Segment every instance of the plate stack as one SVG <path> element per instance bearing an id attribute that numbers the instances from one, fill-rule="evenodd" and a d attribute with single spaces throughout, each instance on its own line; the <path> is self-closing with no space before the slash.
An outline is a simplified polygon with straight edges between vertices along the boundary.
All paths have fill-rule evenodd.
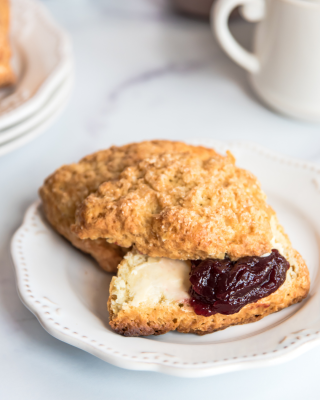
<path id="1" fill-rule="evenodd" d="M 0 156 L 5 154 L 25 144 L 44 131 L 57 117 L 65 106 L 70 95 L 73 79 L 73 67 L 71 47 L 67 34 L 56 24 L 43 6 L 34 0 L 11 0 L 11 25 L 12 65 L 17 77 L 17 81 L 15 86 L 0 89 Z"/>

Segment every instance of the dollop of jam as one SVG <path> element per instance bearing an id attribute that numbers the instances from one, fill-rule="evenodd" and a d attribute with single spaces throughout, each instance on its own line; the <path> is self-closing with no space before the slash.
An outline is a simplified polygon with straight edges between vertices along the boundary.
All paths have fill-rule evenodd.
<path id="1" fill-rule="evenodd" d="M 273 293 L 285 282 L 286 277 L 286 273 L 290 266 L 288 262 L 275 248 L 268 256 L 260 257 L 254 256 L 248 257 L 244 257 L 236 261 L 232 261 L 227 258 L 223 260 L 215 259 L 211 259 L 191 261 L 190 281 L 192 285 L 189 292 L 191 296 L 190 302 L 196 314 L 205 316 L 209 316 L 218 313 L 228 315 L 236 313 L 247 304 L 252 303 Z"/>

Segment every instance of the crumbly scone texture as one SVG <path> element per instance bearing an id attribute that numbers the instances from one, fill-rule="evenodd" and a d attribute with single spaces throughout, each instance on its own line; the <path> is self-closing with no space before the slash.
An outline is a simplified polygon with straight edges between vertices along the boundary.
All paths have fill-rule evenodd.
<path id="1" fill-rule="evenodd" d="M 0 86 L 9 85 L 15 83 L 16 78 L 12 70 L 10 62 L 11 58 L 11 49 L 9 39 L 10 15 L 10 4 L 9 0 L 0 0 Z"/>
<path id="2" fill-rule="evenodd" d="M 82 239 L 93 239 L 104 238 L 123 247 L 135 246 L 141 253 L 156 257 L 165 257 L 184 260 L 214 258 L 224 258 L 226 253 L 232 260 L 245 256 L 262 255 L 271 251 L 270 242 L 272 238 L 270 219 L 273 212 L 266 202 L 266 198 L 256 177 L 251 173 L 236 166 L 234 157 L 229 153 L 224 157 L 211 149 L 172 142 L 158 142 L 161 150 L 157 153 L 153 152 L 154 142 L 145 142 L 140 144 L 134 144 L 123 147 L 130 157 L 133 149 L 145 148 L 145 157 L 128 160 L 116 158 L 119 148 L 113 148 L 117 173 L 110 173 L 110 177 L 79 204 L 76 213 L 76 224 L 71 228 Z"/>
<path id="3" fill-rule="evenodd" d="M 104 238 L 90 239 L 80 239 L 70 228 L 75 221 L 75 210 L 87 196 L 96 191 L 103 182 L 117 180 L 125 169 L 140 162 L 148 157 L 169 152 L 186 152 L 191 148 L 183 143 L 167 141 L 148 141 L 119 147 L 114 146 L 106 150 L 99 151 L 84 158 L 77 163 L 63 166 L 56 171 L 46 179 L 39 192 L 43 205 L 44 214 L 53 227 L 76 247 L 83 251 L 92 255 L 103 269 L 110 272 L 116 272 L 119 263 L 127 250 L 115 244 L 109 244 Z M 213 155 L 217 154 L 214 150 L 192 147 L 193 152 L 206 152 Z"/>
<path id="4" fill-rule="evenodd" d="M 303 300 L 308 294 L 310 282 L 308 269 L 300 254 L 292 248 L 289 240 L 276 218 L 272 216 L 272 222 L 274 235 L 273 240 L 273 248 L 277 248 L 286 258 L 290 264 L 285 283 L 273 294 L 254 303 L 248 304 L 237 313 L 232 315 L 217 314 L 207 317 L 196 315 L 188 302 L 169 302 L 161 301 L 156 304 L 144 303 L 137 307 L 132 307 L 129 301 L 124 308 L 117 300 L 120 290 L 116 286 L 116 277 L 113 277 L 110 287 L 110 294 L 108 305 L 111 327 L 118 333 L 125 336 L 135 336 L 158 335 L 175 330 L 184 333 L 193 333 L 202 335 L 225 329 L 234 325 L 240 325 L 254 322 Z"/>

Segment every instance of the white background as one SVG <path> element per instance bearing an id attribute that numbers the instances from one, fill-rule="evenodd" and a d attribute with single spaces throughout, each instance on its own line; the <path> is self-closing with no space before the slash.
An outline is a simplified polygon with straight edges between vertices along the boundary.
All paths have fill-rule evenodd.
<path id="1" fill-rule="evenodd" d="M 286 119 L 265 108 L 255 97 L 248 86 L 245 73 L 224 55 L 217 45 L 206 22 L 192 20 L 172 14 L 163 0 L 46 0 L 45 4 L 54 16 L 70 33 L 73 40 L 76 66 L 76 82 L 71 102 L 64 113 L 47 132 L 26 146 L 0 159 L 0 399 L 44 400 L 59 399 L 196 399 L 291 399 L 319 399 L 320 346 L 294 360 L 282 365 L 199 379 L 185 379 L 150 373 L 122 370 L 55 339 L 45 332 L 35 318 L 22 304 L 17 296 L 14 273 L 9 251 L 11 236 L 20 224 L 25 210 L 37 197 L 37 190 L 47 175 L 64 163 L 76 161 L 86 154 L 110 145 L 155 138 L 180 139 L 206 137 L 222 140 L 253 141 L 284 154 L 314 162 L 320 162 L 320 126 Z M 233 22 L 233 32 L 244 43 L 249 45 L 252 27 L 243 22 Z"/>

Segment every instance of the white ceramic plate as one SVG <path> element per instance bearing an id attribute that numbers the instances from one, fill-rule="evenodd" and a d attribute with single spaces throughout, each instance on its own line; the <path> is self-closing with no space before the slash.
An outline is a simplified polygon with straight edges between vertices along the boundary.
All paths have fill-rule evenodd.
<path id="1" fill-rule="evenodd" d="M 45 105 L 41 108 L 39 112 L 23 122 L 10 128 L 6 131 L 8 137 L 12 136 L 15 138 L 0 145 L 0 156 L 4 155 L 26 144 L 44 132 L 56 119 L 64 109 L 68 102 L 73 84 L 73 75 L 68 75 Z"/>
<path id="2" fill-rule="evenodd" d="M 41 108 L 47 101 L 72 68 L 72 56 L 70 42 L 67 35 L 52 19 L 42 4 L 34 0 L 11 0 L 11 32 L 13 52 L 13 65 L 18 77 L 17 84 L 12 88 L 0 89 L 0 131 L 27 118 Z"/>
<path id="3" fill-rule="evenodd" d="M 231 328 L 202 337 L 173 332 L 157 337 L 127 338 L 115 334 L 109 327 L 106 304 L 111 276 L 101 271 L 90 257 L 85 256 L 53 231 L 43 218 L 38 202 L 33 204 L 27 212 L 23 224 L 12 239 L 12 255 L 16 269 L 18 289 L 23 302 L 36 316 L 44 328 L 52 335 L 115 365 L 130 369 L 156 371 L 184 377 L 197 377 L 279 363 L 290 359 L 320 343 L 320 307 L 319 252 L 317 237 L 320 233 L 320 167 L 281 157 L 254 145 L 242 144 L 225 144 L 203 141 L 207 145 L 211 144 L 222 153 L 228 148 L 235 154 L 239 165 L 249 169 L 259 177 L 271 203 L 290 236 L 294 245 L 308 262 L 312 282 L 310 294 L 305 301 L 255 323 Z"/>

